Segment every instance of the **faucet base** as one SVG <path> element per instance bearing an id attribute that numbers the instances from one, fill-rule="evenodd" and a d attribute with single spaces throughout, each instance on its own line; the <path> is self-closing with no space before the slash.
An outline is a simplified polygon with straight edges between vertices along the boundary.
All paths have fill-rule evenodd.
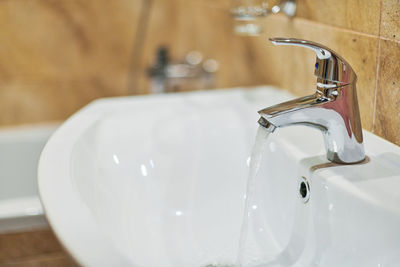
<path id="1" fill-rule="evenodd" d="M 350 165 L 351 164 L 355 164 L 363 162 L 366 158 L 365 156 L 359 160 L 353 160 L 350 162 L 346 162 L 340 159 L 338 153 L 331 151 L 328 150 L 327 153 L 327 159 L 332 162 L 340 164 L 346 164 Z"/>

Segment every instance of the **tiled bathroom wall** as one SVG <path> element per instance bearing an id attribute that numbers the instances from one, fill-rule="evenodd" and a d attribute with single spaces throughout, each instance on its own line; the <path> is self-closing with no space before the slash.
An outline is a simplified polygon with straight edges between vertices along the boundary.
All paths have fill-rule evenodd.
<path id="1" fill-rule="evenodd" d="M 126 95 L 127 73 L 131 62 L 132 50 L 142 4 L 142 0 L 117 0 L 113 1 L 101 0 L 0 0 L 0 125 L 31 123 L 53 120 L 62 120 L 93 99 L 104 96 Z"/>
<path id="2" fill-rule="evenodd" d="M 220 64 L 216 87 L 250 86 L 264 84 L 270 84 L 289 90 L 299 96 L 313 93 L 315 84 L 313 69 L 315 58 L 313 52 L 300 48 L 272 46 L 267 39 L 274 36 L 303 38 L 321 43 L 335 50 L 352 65 L 358 76 L 357 84 L 363 127 L 400 146 L 400 0 L 297 0 L 298 8 L 296 18 L 290 19 L 282 15 L 269 16 L 263 20 L 265 31 L 260 37 L 239 37 L 232 32 L 232 20 L 229 14 L 230 0 L 0 0 L 0 126 L 63 120 L 89 102 L 100 97 L 142 94 L 150 92 L 146 71 L 153 62 L 156 49 L 161 45 L 169 45 L 172 58 L 179 59 L 192 50 L 199 50 L 206 56 L 218 60 Z M 56 266 L 69 266 L 74 265 L 48 229 L 30 232 L 0 235 L 0 245 L 10 250 L 0 250 L 0 266 Z"/>
<path id="3" fill-rule="evenodd" d="M 23 232 L 4 233 L 0 234 L 0 266 L 5 267 L 73 267 L 78 266 L 74 261 L 64 250 L 50 229 L 37 229 L 36 230 Z"/>
<path id="4" fill-rule="evenodd" d="M 313 75 L 314 56 L 312 52 L 299 48 L 275 47 L 267 41 L 268 37 L 283 36 L 302 38 L 319 42 L 335 50 L 350 62 L 358 76 L 358 91 L 363 127 L 399 145 L 400 142 L 400 0 L 297 0 L 297 15 L 293 20 L 281 15 L 269 16 L 263 20 L 265 31 L 260 37 L 237 37 L 232 30 L 232 20 L 229 13 L 230 0 L 86 0 L 0 0 L 0 125 L 7 125 L 58 120 L 63 120 L 78 109 L 97 97 L 149 93 L 149 86 L 146 70 L 153 63 L 156 49 L 161 45 L 169 45 L 172 58 L 181 59 L 189 50 L 199 50 L 207 57 L 217 59 L 221 65 L 217 78 L 217 87 L 247 86 L 263 84 L 272 84 L 288 90 L 298 95 L 310 94 L 314 91 L 315 79 Z"/>

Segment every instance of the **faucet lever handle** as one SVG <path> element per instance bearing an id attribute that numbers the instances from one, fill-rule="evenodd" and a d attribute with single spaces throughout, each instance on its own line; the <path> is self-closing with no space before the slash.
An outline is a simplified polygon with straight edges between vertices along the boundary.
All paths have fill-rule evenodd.
<path id="1" fill-rule="evenodd" d="M 348 63 L 334 51 L 320 44 L 310 41 L 300 39 L 290 38 L 270 38 L 269 40 L 275 45 L 287 45 L 304 47 L 313 50 L 316 54 L 316 59 L 315 70 L 314 74 L 319 78 L 318 81 L 320 83 L 340 83 L 337 85 L 342 85 L 349 84 L 357 80 L 356 74 Z"/>

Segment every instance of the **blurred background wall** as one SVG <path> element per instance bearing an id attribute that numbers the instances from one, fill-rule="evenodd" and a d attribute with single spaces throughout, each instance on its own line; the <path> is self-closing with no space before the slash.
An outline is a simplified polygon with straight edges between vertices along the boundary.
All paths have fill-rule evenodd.
<path id="1" fill-rule="evenodd" d="M 282 15 L 269 16 L 262 20 L 265 32 L 257 37 L 240 37 L 233 33 L 233 21 L 229 13 L 231 0 L 0 0 L 0 126 L 62 121 L 92 100 L 101 97 L 133 95 L 151 93 L 147 69 L 154 64 L 156 51 L 162 45 L 168 46 L 171 59 L 183 59 L 189 51 L 198 50 L 206 57 L 215 59 L 220 63 L 214 87 L 218 88 L 267 84 L 286 89 L 299 96 L 314 93 L 315 79 L 313 75 L 315 55 L 308 50 L 288 47 L 274 47 L 267 41 L 268 37 L 279 36 L 303 38 L 321 43 L 338 52 L 352 65 L 358 76 L 358 91 L 363 127 L 400 146 L 400 0 L 297 0 L 297 15 L 292 20 Z M 0 235 L 0 266 L 72 266 L 76 264 L 65 254 L 50 229 L 31 232 Z"/>
<path id="2" fill-rule="evenodd" d="M 101 97 L 143 94 L 149 93 L 148 67 L 153 64 L 156 50 L 160 45 L 167 45 L 172 58 L 183 58 L 190 50 L 197 50 L 219 62 L 219 69 L 216 79 L 216 87 L 250 86 L 264 84 L 270 84 L 289 90 L 297 95 L 313 94 L 315 83 L 313 68 L 315 57 L 312 52 L 299 48 L 275 47 L 268 43 L 267 38 L 273 36 L 285 36 L 302 38 L 319 42 L 335 50 L 350 62 L 358 75 L 358 91 L 363 127 L 399 145 L 400 143 L 400 0 L 297 0 L 298 9 L 294 20 L 281 15 L 270 16 L 262 20 L 266 31 L 259 37 L 241 37 L 233 34 L 229 0 L 56 0 L 0 0 L 0 126 L 63 120 L 92 100 Z"/>

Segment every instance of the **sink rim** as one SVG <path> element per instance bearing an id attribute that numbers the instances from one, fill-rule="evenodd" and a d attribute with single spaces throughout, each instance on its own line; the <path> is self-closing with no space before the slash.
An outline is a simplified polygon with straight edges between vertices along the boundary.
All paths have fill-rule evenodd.
<path id="1" fill-rule="evenodd" d="M 81 134 L 100 117 L 100 112 L 99 107 L 104 100 L 99 100 L 91 103 L 68 119 L 51 137 L 44 148 L 40 157 L 38 169 L 38 181 L 40 198 L 45 211 L 45 215 L 58 239 L 60 240 L 68 253 L 73 257 L 75 261 L 86 265 L 96 263 L 100 265 L 107 264 L 104 261 L 100 262 L 96 260 L 96 254 L 114 252 L 109 254 L 114 255 L 119 253 L 113 248 L 108 246 L 106 242 L 102 242 L 101 232 L 87 226 L 96 226 L 96 224 L 85 210 L 85 207 L 77 201 L 78 197 L 73 197 L 76 193 L 73 189 L 73 185 L 71 184 L 69 163 L 72 152 L 72 147 Z M 89 250 L 80 249 L 74 241 L 83 230 L 86 237 L 92 240 L 97 240 L 97 246 Z M 70 215 L 68 224 L 64 217 L 60 218 L 58 210 L 66 210 Z M 116 258 L 109 262 L 117 262 L 124 263 L 121 259 Z M 75 224 L 80 226 L 79 233 L 73 227 Z M 52 155 L 58 155 L 57 160 L 51 159 Z M 57 180 L 49 183 L 49 179 Z M 68 135 L 68 139 L 63 137 Z M 51 164 L 46 164 L 46 162 L 51 162 Z M 53 200 L 58 198 L 58 202 Z M 53 175 L 57 172 L 57 176 Z"/>
<path id="2" fill-rule="evenodd" d="M 106 240 L 101 231 L 96 228 L 97 224 L 90 215 L 90 213 L 84 205 L 78 201 L 79 197 L 73 197 L 76 193 L 71 182 L 70 160 L 74 145 L 83 133 L 97 121 L 106 113 L 111 111 L 113 106 L 129 102 L 133 100 L 138 101 L 144 100 L 145 101 L 163 101 L 167 98 L 181 97 L 183 95 L 194 95 L 200 92 L 193 92 L 193 93 L 141 96 L 106 99 L 98 100 L 88 105 L 70 118 L 55 132 L 46 145 L 41 156 L 38 169 L 39 191 L 45 211 L 46 216 L 55 232 L 56 236 L 60 239 L 67 250 L 76 261 L 84 265 L 131 265 L 131 263 L 124 258 L 115 247 L 111 246 Z M 366 140 L 366 151 L 382 149 L 399 153 L 400 149 L 387 141 L 368 132 L 364 131 L 364 136 Z M 88 250 L 86 244 L 78 244 L 77 240 L 82 237 L 83 234 L 91 243 L 96 242 L 96 246 Z M 59 216 L 59 209 L 67 211 L 63 213 L 70 215 L 69 220 L 65 220 L 65 217 Z M 98 257 L 99 253 L 103 254 L 112 255 L 106 259 Z M 217 90 L 210 92 L 202 92 L 200 93 L 211 94 L 222 92 Z M 230 90 L 223 90 L 223 93 L 230 93 L 238 89 L 232 89 Z M 57 155 L 58 160 L 54 161 L 53 155 Z M 78 229 L 73 227 L 77 225 L 81 227 Z M 54 177 L 54 173 L 57 173 L 57 177 Z M 51 162 L 51 164 L 44 164 L 47 162 Z M 63 137 L 68 135 L 68 139 Z M 58 202 L 53 200 L 58 198 Z M 241 93 L 244 90 L 239 89 Z"/>
<path id="3" fill-rule="evenodd" d="M 38 169 L 38 177 L 39 195 L 45 211 L 45 215 L 56 235 L 66 249 L 75 260 L 83 265 L 108 266 L 114 265 L 123 266 L 132 264 L 120 254 L 118 250 L 107 242 L 101 231 L 97 229 L 97 225 L 87 208 L 78 201 L 78 197 L 71 182 L 70 160 L 74 145 L 83 133 L 106 114 L 112 112 L 114 107 L 128 106 L 132 101 L 139 102 L 162 102 L 168 99 L 177 99 L 202 95 L 240 94 L 249 95 L 266 92 L 278 95 L 287 99 L 291 95 L 284 91 L 273 87 L 260 86 L 249 89 L 238 88 L 220 89 L 209 91 L 200 91 L 154 95 L 150 95 L 104 98 L 93 101 L 66 120 L 52 135 L 45 146 L 40 157 Z M 84 235 L 92 244 L 97 243 L 89 251 L 83 242 L 75 242 Z M 65 216 L 59 216 L 59 210 L 65 210 L 64 214 L 69 214 L 69 221 L 65 220 Z M 108 255 L 107 259 L 99 259 L 99 255 Z M 54 160 L 53 155 L 57 155 L 57 160 Z M 79 229 L 73 227 L 79 224 Z M 57 173 L 56 178 L 53 173 Z"/>

